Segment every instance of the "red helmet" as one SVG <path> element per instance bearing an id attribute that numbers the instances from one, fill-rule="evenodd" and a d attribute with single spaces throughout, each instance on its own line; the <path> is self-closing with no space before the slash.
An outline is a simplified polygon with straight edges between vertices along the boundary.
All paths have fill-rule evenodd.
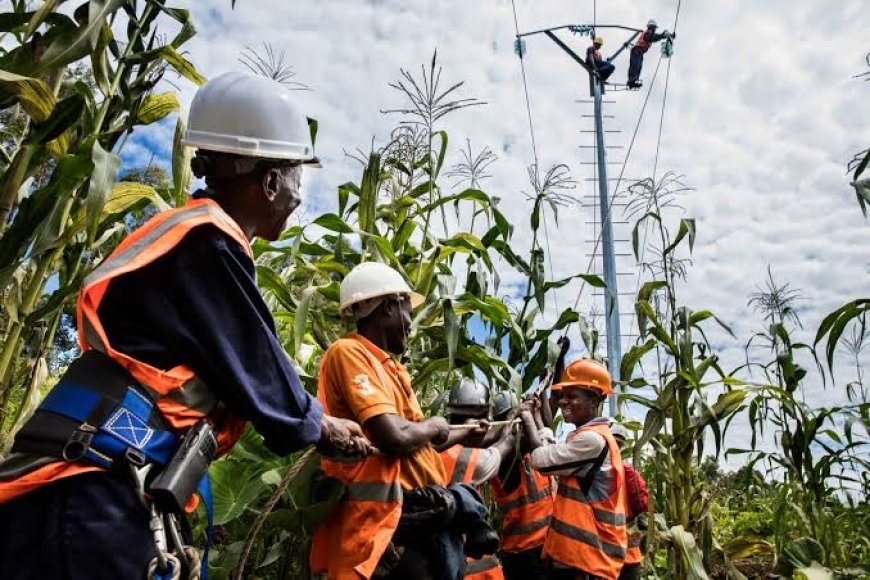
<path id="1" fill-rule="evenodd" d="M 560 390 L 564 388 L 578 388 L 595 391 L 603 397 L 611 396 L 612 392 L 612 379 L 606 367 L 601 362 L 591 359 L 577 359 L 566 366 L 558 383 L 552 386 L 552 390 Z"/>

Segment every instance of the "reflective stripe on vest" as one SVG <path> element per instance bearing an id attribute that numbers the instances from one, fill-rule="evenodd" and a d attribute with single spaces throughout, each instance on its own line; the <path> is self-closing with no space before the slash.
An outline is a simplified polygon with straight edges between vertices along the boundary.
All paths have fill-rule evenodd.
<path id="1" fill-rule="evenodd" d="M 325 573 L 330 580 L 370 578 L 389 544 L 401 516 L 402 492 L 399 482 L 400 459 L 383 456 L 371 456 L 363 459 L 335 461 L 325 457 L 321 458 L 321 468 L 325 475 L 337 479 L 346 485 L 346 492 L 326 521 L 315 531 L 312 541 L 310 562 L 312 573 Z"/>
<path id="2" fill-rule="evenodd" d="M 551 515 L 546 516 L 537 520 L 529 521 L 505 531 L 504 532 L 505 537 L 512 536 L 525 535 L 538 530 L 545 529 L 548 527 L 551 520 Z"/>
<path id="3" fill-rule="evenodd" d="M 391 484 L 387 483 L 363 482 L 349 482 L 347 485 L 346 498 L 350 501 L 363 501 L 389 503 L 402 501 L 402 490 L 398 481 Z"/>
<path id="4" fill-rule="evenodd" d="M 596 519 L 601 522 L 617 526 L 625 526 L 627 523 L 625 514 L 614 513 L 593 506 L 592 509 Z M 560 482 L 557 493 L 559 496 L 586 504 L 590 503 L 586 496 L 581 489 L 569 486 Z"/>
<path id="5" fill-rule="evenodd" d="M 309 562 L 312 574 L 324 574 L 331 580 L 357 580 L 371 577 L 388 546 L 399 523 L 403 496 L 400 482 L 401 460 L 396 457 L 375 455 L 364 458 L 321 458 L 321 468 L 325 475 L 338 479 L 347 486 L 346 492 L 326 521 L 318 527 L 313 537 Z M 381 363 L 365 348 L 364 354 L 384 385 L 390 384 Z M 326 415 L 330 412 L 324 396 L 319 396 Z M 319 374 L 319 383 L 325 384 L 323 377 Z"/>
<path id="6" fill-rule="evenodd" d="M 445 468 L 448 482 L 456 484 L 461 483 L 472 483 L 477 465 L 480 450 L 476 448 L 471 448 L 460 445 L 455 445 L 439 453 Z"/>
<path id="7" fill-rule="evenodd" d="M 563 565 L 601 578 L 617 579 L 626 556 L 627 547 L 625 478 L 619 449 L 609 430 L 606 420 L 595 420 L 574 431 L 569 437 L 569 441 L 586 431 L 594 431 L 603 437 L 606 442 L 611 462 L 611 470 L 601 471 L 596 477 L 596 486 L 604 489 L 600 499 L 591 499 L 582 492 L 578 478 L 573 476 L 561 476 L 554 504 L 554 515 L 544 546 L 543 555 Z"/>
<path id="8" fill-rule="evenodd" d="M 640 548 L 641 542 L 643 537 L 642 534 L 630 534 L 628 541 L 628 549 L 626 553 L 625 564 L 634 564 L 642 562 L 644 558 L 644 555 Z"/>
<path id="9" fill-rule="evenodd" d="M 182 365 L 168 370 L 155 368 L 113 349 L 108 339 L 98 315 L 99 306 L 112 280 L 122 275 L 145 267 L 171 251 L 194 228 L 204 225 L 216 227 L 238 243 L 250 257 L 251 253 L 249 242 L 240 228 L 222 209 L 217 203 L 209 199 L 190 200 L 185 206 L 158 214 L 125 239 L 111 255 L 84 280 L 77 307 L 79 342 L 83 352 L 94 349 L 104 353 L 127 370 L 155 398 L 157 407 L 169 425 L 177 430 L 183 430 L 219 410 L 220 406 L 216 393 L 206 386 L 189 367 Z M 241 435 L 245 426 L 245 421 L 229 413 L 216 422 L 221 428 L 217 434 L 220 454 L 226 453 Z"/>
<path id="10" fill-rule="evenodd" d="M 516 489 L 509 493 L 505 491 L 501 480 L 497 478 L 492 481 L 493 494 L 502 514 L 502 551 L 507 552 L 521 552 L 542 545 L 546 536 L 553 510 L 553 491 L 550 478 L 533 469 L 528 454 L 520 462 L 521 478 Z"/>
<path id="11" fill-rule="evenodd" d="M 474 580 L 500 580 L 504 578 L 503 572 L 498 558 L 494 555 L 488 555 L 476 560 L 467 559 L 464 578 Z"/>
<path id="12" fill-rule="evenodd" d="M 619 545 L 602 542 L 596 533 L 585 530 L 562 521 L 554 517 L 551 523 L 551 529 L 561 534 L 593 547 L 611 556 L 624 559 L 627 548 Z"/>

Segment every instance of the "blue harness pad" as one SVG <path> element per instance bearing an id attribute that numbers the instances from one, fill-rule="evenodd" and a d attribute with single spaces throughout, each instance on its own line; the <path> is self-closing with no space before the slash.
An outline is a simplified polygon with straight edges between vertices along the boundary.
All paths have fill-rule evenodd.
<path id="1" fill-rule="evenodd" d="M 108 414 L 96 420 L 92 416 L 106 400 L 98 392 L 62 381 L 53 388 L 39 406 L 39 410 L 65 417 L 84 425 L 90 420 L 101 421 L 100 425 L 90 425 L 95 431 L 85 454 L 86 458 L 101 467 L 109 468 L 115 460 L 125 458 L 132 448 L 141 453 L 147 461 L 162 466 L 168 463 L 180 445 L 179 438 L 169 431 L 148 423 L 155 411 L 153 400 L 134 386 L 128 386 L 123 400 L 110 407 Z M 198 484 L 196 492 L 202 499 L 207 515 L 206 540 L 200 577 L 206 580 L 208 568 L 208 553 L 213 533 L 213 501 L 210 480 L 207 473 Z"/>

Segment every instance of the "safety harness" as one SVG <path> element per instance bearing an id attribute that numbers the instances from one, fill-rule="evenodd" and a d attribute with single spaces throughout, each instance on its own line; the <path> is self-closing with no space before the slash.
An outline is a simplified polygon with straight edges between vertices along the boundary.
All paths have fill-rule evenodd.
<path id="1" fill-rule="evenodd" d="M 148 496 L 147 487 L 163 466 L 168 463 L 180 446 L 180 439 L 171 432 L 148 392 L 124 369 L 107 356 L 95 350 L 90 350 L 74 361 L 38 407 L 33 416 L 16 435 L 12 451 L 59 458 L 69 462 L 84 462 L 106 469 L 128 471 L 132 474 L 137 493 L 151 514 L 150 527 L 154 533 L 158 553 L 149 570 L 149 579 L 170 580 L 180 577 L 180 557 L 186 560 L 189 568 L 196 568 L 192 550 L 182 544 L 175 516 Z M 208 519 L 205 550 L 199 572 L 202 579 L 207 577 L 207 556 L 212 534 L 213 512 L 210 484 L 207 474 L 199 483 L 197 491 L 205 505 Z M 179 553 L 178 557 L 170 553 L 164 522 L 164 513 L 170 522 L 170 533 Z"/>

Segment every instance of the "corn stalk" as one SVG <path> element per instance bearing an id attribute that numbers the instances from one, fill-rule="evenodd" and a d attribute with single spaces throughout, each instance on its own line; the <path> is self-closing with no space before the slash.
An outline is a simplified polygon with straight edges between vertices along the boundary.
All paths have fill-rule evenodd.
<path id="1" fill-rule="evenodd" d="M 19 107 L 26 115 L 21 137 L 5 150 L 10 161 L 0 178 L 0 292 L 5 296 L 8 316 L 3 320 L 3 344 L 0 350 L 0 426 L 9 413 L 13 388 L 33 373 L 21 368 L 20 356 L 31 337 L 27 330 L 43 323 L 48 330 L 27 348 L 44 354 L 52 343 L 61 313 L 89 269 L 112 249 L 121 236 L 116 235 L 127 211 L 150 203 L 165 207 L 167 202 L 151 187 L 132 191 L 114 184 L 120 161 L 118 152 L 135 127 L 157 122 L 179 108 L 174 93 L 151 94 L 169 66 L 194 82 L 203 80 L 177 50 L 195 33 L 186 10 L 169 8 L 164 1 L 153 0 L 143 4 L 118 0 L 90 0 L 73 9 L 71 17 L 56 12 L 57 3 L 45 3 L 38 11 L 28 12 L 24 3 L 16 3 L 3 21 L 2 33 L 16 41 L 0 54 L 0 104 Z M 167 43 L 157 32 L 159 18 L 175 22 L 179 32 Z M 111 24 L 119 17 L 127 20 L 126 37 L 116 37 Z M 27 401 L 39 386 L 32 383 L 22 394 Z M 50 295 L 45 291 L 50 280 L 58 286 Z M 19 418 L 27 409 L 18 408 Z"/>
<path id="2" fill-rule="evenodd" d="M 730 334 L 731 330 L 709 310 L 695 311 L 680 305 L 677 283 L 685 277 L 686 258 L 680 252 L 686 244 L 690 253 L 695 241 L 695 221 L 687 218 L 676 220 L 677 232 L 673 233 L 664 214 L 675 194 L 686 189 L 674 175 L 668 174 L 659 181 L 645 180 L 629 189 L 635 194 L 627 209 L 636 219 L 633 235 L 635 256 L 640 261 L 640 230 L 645 226 L 652 232 L 649 252 L 654 257 L 642 265 L 654 278 L 642 285 L 637 295 L 636 306 L 640 343 L 629 350 L 622 360 L 621 375 L 629 388 L 651 390 L 653 397 L 628 393 L 623 399 L 639 403 L 648 409 L 642 431 L 633 450 L 634 457 L 641 457 L 641 448 L 652 443 L 653 483 L 664 517 L 658 525 L 659 534 L 652 537 L 665 542 L 668 549 L 668 568 L 679 578 L 707 578 L 708 557 L 712 552 L 712 521 L 710 517 L 710 495 L 696 477 L 696 467 L 703 455 L 706 435 L 712 432 L 718 456 L 723 436 L 724 424 L 742 406 L 746 391 L 734 387 L 741 383 L 722 371 L 706 337 L 705 327 L 713 321 Z M 653 361 L 657 372 L 634 373 L 645 359 Z"/>

